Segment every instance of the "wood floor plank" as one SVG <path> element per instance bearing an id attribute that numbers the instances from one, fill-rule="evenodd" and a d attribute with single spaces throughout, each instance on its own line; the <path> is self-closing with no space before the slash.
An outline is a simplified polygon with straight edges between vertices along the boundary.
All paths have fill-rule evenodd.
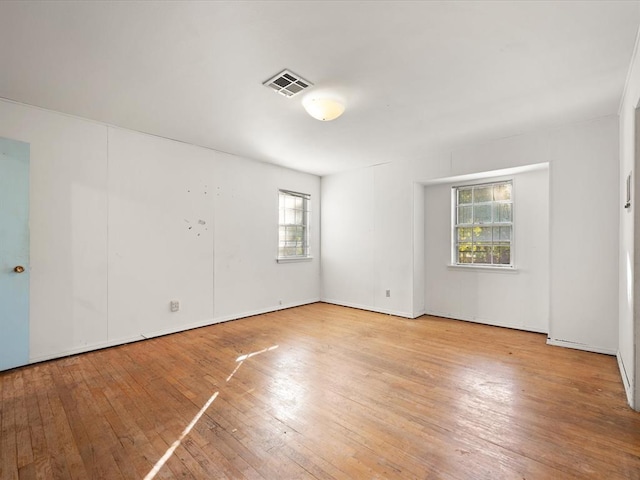
<path id="1" fill-rule="evenodd" d="M 52 471 L 50 463 L 42 419 L 41 417 L 38 403 L 37 390 L 43 388 L 43 383 L 39 372 L 43 369 L 42 364 L 19 370 L 23 373 L 25 394 L 25 401 L 29 427 L 31 448 L 33 457 L 33 462 L 22 467 L 26 474 L 33 473 L 31 478 L 42 479 L 52 478 Z"/>
<path id="2" fill-rule="evenodd" d="M 23 374 L 19 374 L 14 377 L 13 390 L 16 396 L 15 409 L 15 419 L 17 456 L 17 466 L 18 470 L 27 465 L 33 463 L 33 454 L 31 444 L 31 437 L 29 427 L 26 399 Z"/>
<path id="3" fill-rule="evenodd" d="M 0 478 L 9 480 L 18 479 L 17 444 L 17 434 L 15 420 L 18 394 L 14 389 L 12 378 L 9 381 L 3 384 L 0 389 Z"/>
<path id="4" fill-rule="evenodd" d="M 60 440 L 55 418 L 49 399 L 49 395 L 54 391 L 48 386 L 51 384 L 51 375 L 47 375 L 43 382 L 44 388 L 36 393 L 44 433 L 46 441 L 46 455 L 52 471 L 51 474 L 53 478 L 57 478 L 64 479 L 71 478 L 67 465 L 63 449 L 63 444 Z"/>
<path id="5" fill-rule="evenodd" d="M 153 467 L 152 461 L 155 457 L 155 451 L 144 430 L 138 424 L 138 420 L 141 416 L 135 407 L 122 401 L 122 393 L 115 390 L 114 382 L 109 382 L 109 386 L 104 389 L 104 393 L 112 408 L 107 414 L 107 421 L 118 434 L 119 443 L 113 446 L 112 452 L 125 478 L 143 478 Z M 129 473 L 125 474 L 124 470 L 135 472 L 135 476 Z M 135 451 L 135 455 L 130 454 L 131 450 Z"/>
<path id="6" fill-rule="evenodd" d="M 143 478 L 157 465 L 155 478 L 344 479 L 354 478 L 425 479 L 640 479 L 640 414 L 627 408 L 615 357 L 548 346 L 544 335 L 426 316 L 413 320 L 318 303 L 21 368 L 0 373 L 0 479 Z"/>

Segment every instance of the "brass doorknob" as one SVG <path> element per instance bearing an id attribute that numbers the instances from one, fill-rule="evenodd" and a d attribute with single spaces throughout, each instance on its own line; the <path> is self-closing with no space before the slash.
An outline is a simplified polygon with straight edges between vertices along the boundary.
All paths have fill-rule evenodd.
<path id="1" fill-rule="evenodd" d="M 23 266 L 17 266 L 14 268 L 14 272 L 19 273 L 23 273 L 24 271 L 25 270 Z"/>

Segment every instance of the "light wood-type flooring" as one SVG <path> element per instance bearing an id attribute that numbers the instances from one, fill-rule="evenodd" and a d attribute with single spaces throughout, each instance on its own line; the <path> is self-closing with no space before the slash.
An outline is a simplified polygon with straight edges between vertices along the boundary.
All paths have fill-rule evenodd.
<path id="1" fill-rule="evenodd" d="M 0 373 L 1 436 L 0 441 L 0 479 L 49 479 L 254 478 L 261 479 L 328 478 L 467 479 L 640 479 L 640 414 L 628 408 L 615 357 L 547 346 L 543 335 L 426 316 L 413 320 L 318 303 L 48 362 Z"/>

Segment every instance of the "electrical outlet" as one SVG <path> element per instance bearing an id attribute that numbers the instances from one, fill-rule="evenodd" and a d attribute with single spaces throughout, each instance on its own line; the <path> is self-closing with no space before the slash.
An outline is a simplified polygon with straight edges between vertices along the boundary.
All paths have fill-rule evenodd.
<path id="1" fill-rule="evenodd" d="M 386 290 L 386 297 L 390 297 L 390 290 Z"/>
<path id="2" fill-rule="evenodd" d="M 173 312 L 178 312 L 180 308 L 180 302 L 177 300 L 174 300 L 170 301 L 170 311 Z"/>

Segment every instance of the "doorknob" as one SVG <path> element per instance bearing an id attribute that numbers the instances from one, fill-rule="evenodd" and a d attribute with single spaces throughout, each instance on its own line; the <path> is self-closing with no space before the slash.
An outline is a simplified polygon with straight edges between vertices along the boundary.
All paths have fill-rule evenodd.
<path id="1" fill-rule="evenodd" d="M 14 272 L 19 273 L 23 273 L 24 271 L 25 270 L 23 266 L 17 266 L 14 268 Z"/>

